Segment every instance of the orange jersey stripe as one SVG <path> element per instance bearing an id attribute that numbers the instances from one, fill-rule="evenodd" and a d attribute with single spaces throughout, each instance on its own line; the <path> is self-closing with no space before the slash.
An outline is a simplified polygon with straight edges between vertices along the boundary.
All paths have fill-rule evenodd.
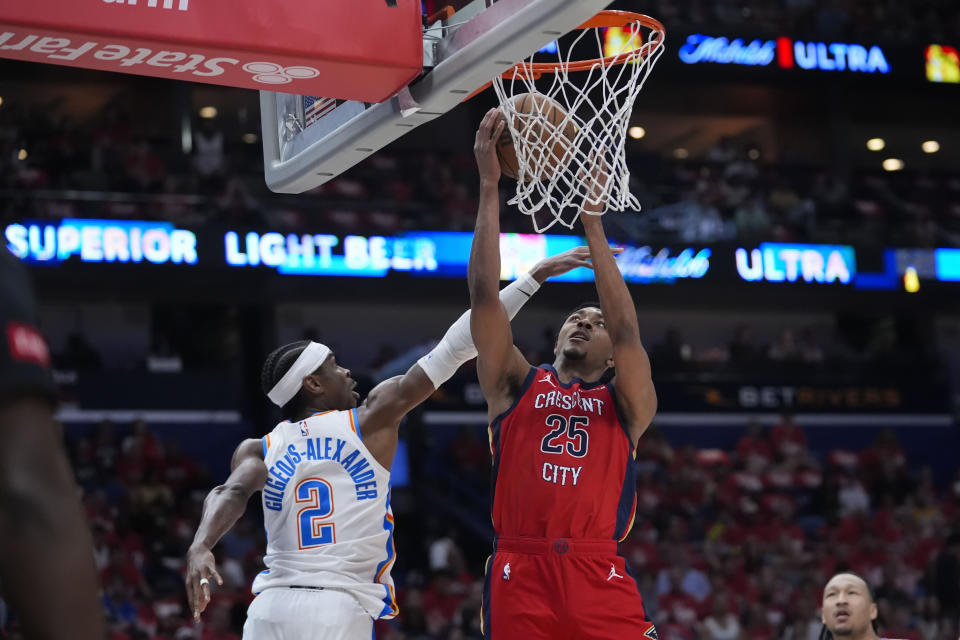
<path id="1" fill-rule="evenodd" d="M 354 411 L 349 411 L 348 416 L 349 416 L 350 424 L 351 428 L 356 435 L 358 433 L 357 429 L 353 415 Z"/>

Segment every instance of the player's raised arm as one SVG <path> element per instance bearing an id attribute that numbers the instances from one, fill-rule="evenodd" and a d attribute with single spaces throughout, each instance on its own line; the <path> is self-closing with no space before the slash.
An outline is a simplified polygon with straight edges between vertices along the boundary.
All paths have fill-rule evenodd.
<path id="1" fill-rule="evenodd" d="M 635 306 L 627 286 L 617 265 L 603 229 L 600 215 L 592 215 L 590 211 L 598 212 L 602 211 L 602 203 L 588 201 L 584 211 L 580 216 L 590 248 L 595 274 L 597 290 L 608 334 L 611 338 L 616 372 L 615 385 L 619 407 L 635 442 L 648 427 L 656 411 L 657 399 L 651 375 L 650 361 L 641 340 Z M 596 172 L 586 180 L 602 180 L 601 172 Z"/>
<path id="2" fill-rule="evenodd" d="M 495 145 L 506 124 L 496 109 L 486 114 L 477 131 L 474 150 L 480 176 L 480 194 L 478 212 L 468 269 L 468 281 L 471 304 L 471 331 L 478 353 L 478 376 L 491 416 L 500 414 L 508 408 L 513 399 L 513 391 L 520 386 L 530 367 L 514 344 L 509 320 L 498 295 L 501 266 L 499 240 L 499 196 L 498 187 L 501 171 L 495 149 Z"/>
<path id="3" fill-rule="evenodd" d="M 268 473 L 263 457 L 263 446 L 260 439 L 249 439 L 242 442 L 235 451 L 231 464 L 231 472 L 224 484 L 214 488 L 205 499 L 201 521 L 188 553 L 188 564 L 186 578 L 186 587 L 189 604 L 195 618 L 199 617 L 210 601 L 210 580 L 216 580 L 219 585 L 223 582 L 216 570 L 212 549 L 244 513 L 250 497 L 265 486 Z"/>
<path id="4" fill-rule="evenodd" d="M 466 362 L 478 355 L 471 333 L 471 311 L 467 310 L 451 325 L 435 348 L 409 368 L 406 373 L 383 381 L 372 390 L 362 408 L 361 422 L 370 428 L 364 429 L 364 434 L 375 434 L 378 426 L 394 426 L 405 414 L 424 401 Z M 505 312 L 509 322 L 547 279 L 567 272 L 579 267 L 591 267 L 589 247 L 581 246 L 541 260 L 532 269 L 498 292 L 499 302 Z"/>

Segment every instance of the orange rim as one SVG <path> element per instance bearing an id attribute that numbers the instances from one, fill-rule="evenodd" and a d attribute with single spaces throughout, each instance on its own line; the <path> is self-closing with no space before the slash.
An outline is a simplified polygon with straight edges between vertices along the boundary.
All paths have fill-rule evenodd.
<path id="1" fill-rule="evenodd" d="M 568 64 L 558 63 L 541 63 L 521 64 L 516 67 L 533 73 L 535 79 L 545 73 L 556 73 L 562 70 L 575 71 L 589 71 L 594 65 L 601 64 L 607 66 L 625 63 L 628 57 L 632 54 L 653 43 L 645 42 L 641 36 L 639 44 L 634 50 L 610 56 L 579 61 L 572 61 Z M 613 10 L 603 10 L 576 29 L 581 30 L 611 27 L 623 27 L 638 24 L 662 35 L 665 31 L 663 24 L 659 21 L 646 15 L 633 12 Z M 512 69 L 501 75 L 507 77 L 514 71 Z"/>
<path id="2" fill-rule="evenodd" d="M 625 63 L 630 55 L 647 47 L 663 37 L 666 30 L 660 21 L 640 13 L 616 10 L 603 10 L 586 22 L 579 26 L 576 30 L 613 27 L 623 27 L 637 24 L 646 27 L 661 36 L 653 41 L 647 43 L 641 36 L 639 44 L 633 51 L 619 53 L 615 55 L 565 63 L 519 63 L 500 76 L 507 79 L 514 77 L 535 80 L 547 73 L 558 73 L 565 70 L 575 72 L 588 71 L 596 65 L 610 66 Z M 487 83 L 469 95 L 464 101 L 468 100 L 490 87 L 491 83 Z"/>

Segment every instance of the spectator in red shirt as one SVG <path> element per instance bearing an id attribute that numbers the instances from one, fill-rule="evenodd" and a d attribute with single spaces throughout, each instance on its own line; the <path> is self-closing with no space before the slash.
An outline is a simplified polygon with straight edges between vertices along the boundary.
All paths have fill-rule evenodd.
<path id="1" fill-rule="evenodd" d="M 669 466 L 674 458 L 674 453 L 673 449 L 656 425 L 651 426 L 644 435 L 645 436 L 638 441 L 636 459 L 642 464 L 648 462 L 664 467 Z"/>
<path id="2" fill-rule="evenodd" d="M 104 584 L 109 584 L 119 579 L 121 583 L 133 587 L 145 598 L 149 598 L 152 594 L 141 572 L 134 562 L 129 552 L 121 547 L 117 547 L 111 554 L 110 563 L 103 572 L 101 577 Z"/>
<path id="3" fill-rule="evenodd" d="M 765 433 L 762 424 L 756 421 L 751 421 L 747 427 L 747 433 L 738 440 L 736 452 L 747 468 L 755 472 L 759 472 L 767 468 L 773 457 L 773 452 L 770 442 Z"/>
<path id="4" fill-rule="evenodd" d="M 684 577 L 681 569 L 675 568 L 669 570 L 666 575 L 667 584 L 667 591 L 658 598 L 658 606 L 661 611 L 668 612 L 672 620 L 687 627 L 691 627 L 698 621 L 700 604 L 695 598 L 684 591 L 682 587 Z"/>
<path id="5" fill-rule="evenodd" d="M 695 640 L 696 636 L 693 627 L 689 624 L 681 623 L 667 616 L 663 621 L 657 623 L 658 633 L 666 639 L 675 640 Z"/>
<path id="6" fill-rule="evenodd" d="M 717 593 L 713 599 L 711 614 L 702 622 L 700 635 L 705 640 L 739 640 L 741 632 L 739 620 L 730 604 L 729 598 L 726 593 Z"/>
<path id="7" fill-rule="evenodd" d="M 759 597 L 756 590 L 752 584 L 745 567 L 744 555 L 735 555 L 731 554 L 724 559 L 720 569 L 721 574 L 728 593 L 734 594 L 734 599 L 738 605 L 755 602 Z"/>
<path id="8" fill-rule="evenodd" d="M 882 577 L 882 583 L 875 592 L 877 599 L 890 601 L 900 599 L 909 599 L 915 597 L 919 580 L 921 576 L 920 573 L 907 567 L 902 558 L 897 553 L 892 553 L 888 557 L 880 573 Z"/>
<path id="9" fill-rule="evenodd" d="M 800 552 L 803 548 L 805 540 L 805 535 L 803 530 L 794 520 L 795 509 L 789 500 L 782 500 L 775 502 L 773 516 L 766 521 L 760 528 L 761 539 L 772 545 L 781 545 L 785 549 L 789 549 L 796 553 Z"/>
<path id="10" fill-rule="evenodd" d="M 426 635 L 431 632 L 423 602 L 423 594 L 419 589 L 409 588 L 402 595 L 402 605 L 403 615 L 399 619 L 400 625 L 402 630 L 414 637 Z"/>
<path id="11" fill-rule="evenodd" d="M 854 545 L 850 560 L 852 567 L 861 575 L 868 576 L 872 579 L 879 575 L 888 557 L 887 549 L 873 531 L 869 531 Z"/>
<path id="12" fill-rule="evenodd" d="M 906 458 L 894 431 L 888 427 L 878 434 L 871 447 L 864 452 L 861 458 L 864 468 L 870 471 L 883 467 L 898 469 L 906 465 Z"/>
<path id="13" fill-rule="evenodd" d="M 108 475 L 112 472 L 116 464 L 120 451 L 115 438 L 113 423 L 108 420 L 104 420 L 97 427 L 95 447 L 95 455 L 102 472 Z"/>
<path id="14" fill-rule="evenodd" d="M 208 613 L 207 623 L 200 640 L 241 640 L 241 638 L 230 631 L 230 607 L 226 604 L 220 604 Z"/>
<path id="15" fill-rule="evenodd" d="M 445 624 L 450 622 L 465 596 L 462 585 L 455 580 L 448 571 L 437 571 L 423 595 L 423 606 L 428 618 L 435 617 L 441 618 Z"/>
<path id="16" fill-rule="evenodd" d="M 636 525 L 626 540 L 621 545 L 621 552 L 633 570 L 646 574 L 656 574 L 663 566 L 657 546 L 652 541 L 645 538 L 649 525 L 644 526 Z"/>
<path id="17" fill-rule="evenodd" d="M 146 423 L 142 419 L 134 422 L 132 426 L 132 433 L 123 439 L 121 447 L 123 454 L 127 454 L 136 448 L 147 462 L 152 463 L 158 462 L 163 456 L 163 446 L 159 439 L 149 429 Z"/>
<path id="18" fill-rule="evenodd" d="M 674 510 L 679 510 L 690 516 L 695 515 L 702 506 L 705 498 L 706 483 L 703 472 L 697 467 L 686 464 L 671 472 L 671 480 L 667 496 L 667 501 Z"/>
<path id="19" fill-rule="evenodd" d="M 652 472 L 648 470 L 641 470 L 638 475 L 637 498 L 637 502 L 638 522 L 651 519 L 658 513 L 665 496 L 665 490 L 662 484 L 657 482 Z"/>
<path id="20" fill-rule="evenodd" d="M 449 445 L 448 454 L 458 470 L 458 474 L 473 485 L 482 484 L 489 474 L 489 461 L 490 455 L 487 443 L 479 438 L 474 428 L 469 426 L 462 426 L 456 438 Z"/>
<path id="21" fill-rule="evenodd" d="M 779 423 L 771 429 L 771 440 L 775 453 L 785 459 L 794 458 L 807 450 L 807 441 L 805 433 L 802 428 L 795 424 L 792 414 L 783 413 Z"/>
<path id="22" fill-rule="evenodd" d="M 184 454 L 182 447 L 178 442 L 172 441 L 167 447 L 167 451 L 162 460 L 162 478 L 175 490 L 192 487 L 199 475 L 199 470 L 196 463 Z"/>
<path id="23" fill-rule="evenodd" d="M 737 521 L 729 511 L 725 510 L 720 513 L 719 519 L 710 527 L 707 533 L 707 540 L 710 542 L 715 540 L 720 543 L 722 549 L 727 552 L 738 552 L 747 539 L 747 530 L 741 523 Z"/>
<path id="24" fill-rule="evenodd" d="M 885 632 L 889 636 L 904 640 L 927 640 L 920 629 L 916 628 L 910 619 L 911 609 L 910 605 L 905 601 L 898 601 L 891 607 L 890 618 L 890 624 L 886 625 Z"/>
<path id="25" fill-rule="evenodd" d="M 744 636 L 752 640 L 776 640 L 776 629 L 769 622 L 766 611 L 763 605 L 758 602 L 753 604 L 749 607 L 745 616 L 744 631 Z"/>

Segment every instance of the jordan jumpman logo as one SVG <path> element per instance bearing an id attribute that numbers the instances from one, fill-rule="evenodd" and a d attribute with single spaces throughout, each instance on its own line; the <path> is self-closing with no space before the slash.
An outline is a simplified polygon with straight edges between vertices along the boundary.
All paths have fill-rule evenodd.
<path id="1" fill-rule="evenodd" d="M 622 575 L 616 573 L 615 566 L 616 565 L 611 564 L 610 574 L 609 575 L 607 579 L 607 581 L 611 581 L 614 577 L 623 579 Z"/>

